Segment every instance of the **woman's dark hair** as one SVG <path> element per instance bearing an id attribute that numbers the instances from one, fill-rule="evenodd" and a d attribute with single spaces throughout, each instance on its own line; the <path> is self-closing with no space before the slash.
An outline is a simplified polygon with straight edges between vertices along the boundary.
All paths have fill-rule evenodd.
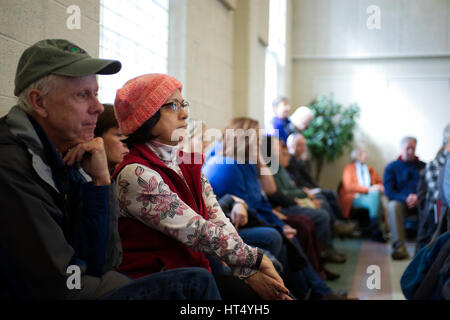
<path id="1" fill-rule="evenodd" d="M 98 117 L 96 127 L 94 131 L 94 133 L 95 137 L 99 137 L 101 136 L 111 128 L 115 128 L 114 127 L 118 128 L 119 126 L 115 116 L 114 109 L 112 104 L 103 104 L 104 108 L 104 111 Z"/>
<path id="2" fill-rule="evenodd" d="M 152 130 L 160 119 L 160 110 L 159 110 L 140 127 L 136 131 L 131 134 L 125 139 L 123 141 L 127 146 L 130 150 L 134 145 L 147 142 L 154 139 L 158 137 L 151 134 Z"/>

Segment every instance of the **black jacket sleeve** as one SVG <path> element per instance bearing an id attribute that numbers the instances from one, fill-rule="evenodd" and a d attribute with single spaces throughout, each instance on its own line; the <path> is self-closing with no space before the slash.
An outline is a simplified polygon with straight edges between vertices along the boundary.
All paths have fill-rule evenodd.
<path id="1" fill-rule="evenodd" d="M 298 204 L 293 200 L 293 199 L 287 196 L 279 190 L 277 188 L 277 190 L 274 194 L 268 195 L 269 202 L 271 203 L 272 207 L 275 207 L 280 206 L 284 208 L 285 207 Z"/>
<path id="2" fill-rule="evenodd" d="M 2 209 L 0 213 L 0 249 L 3 258 L 2 263 L 10 268 L 18 276 L 17 280 L 21 282 L 29 298 L 36 299 L 94 299 L 129 282 L 125 277 L 116 272 L 109 272 L 99 277 L 90 276 L 85 274 L 86 268 L 81 265 L 81 289 L 70 289 L 67 284 L 67 280 L 73 274 L 67 272 L 69 267 L 74 261 L 74 249 L 67 241 L 61 227 L 63 219 L 62 213 L 56 202 L 56 191 L 39 177 L 31 165 L 32 160 L 30 155 L 25 149 L 15 145 L 2 145 L 0 149 L 0 198 L 2 205 Z"/>
<path id="3" fill-rule="evenodd" d="M 218 201 L 220 206 L 227 217 L 229 218 L 231 217 L 231 213 L 234 203 L 234 201 L 231 195 L 229 194 L 225 194 L 225 195 L 221 197 Z"/>

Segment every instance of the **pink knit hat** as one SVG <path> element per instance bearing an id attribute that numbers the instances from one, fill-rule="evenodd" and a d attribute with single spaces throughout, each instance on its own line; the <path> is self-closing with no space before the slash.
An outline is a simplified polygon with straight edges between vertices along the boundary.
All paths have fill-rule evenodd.
<path id="1" fill-rule="evenodd" d="M 170 76 L 163 74 L 146 74 L 127 81 L 123 87 L 117 90 L 114 106 L 115 114 L 121 130 L 124 135 L 129 135 L 135 131 L 158 111 L 164 103 L 173 93 L 177 89 L 182 90 L 182 84 L 176 79 Z"/>

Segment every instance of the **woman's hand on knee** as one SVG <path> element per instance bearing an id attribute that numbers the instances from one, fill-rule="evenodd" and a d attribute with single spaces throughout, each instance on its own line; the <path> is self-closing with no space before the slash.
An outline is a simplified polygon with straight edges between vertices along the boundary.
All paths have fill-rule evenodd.
<path id="1" fill-rule="evenodd" d="M 270 276 L 262 272 L 258 272 L 250 276 L 245 281 L 258 295 L 261 299 L 266 300 L 292 300 L 288 295 L 289 291 L 284 285 Z"/>

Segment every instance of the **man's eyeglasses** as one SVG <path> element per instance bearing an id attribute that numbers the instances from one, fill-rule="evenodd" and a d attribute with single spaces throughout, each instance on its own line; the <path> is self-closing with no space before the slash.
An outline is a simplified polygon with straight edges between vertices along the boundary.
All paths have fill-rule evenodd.
<path id="1" fill-rule="evenodd" d="M 179 101 L 175 101 L 164 104 L 161 108 L 165 107 L 168 108 L 173 111 L 178 111 L 184 108 L 185 112 L 189 113 L 189 107 L 190 105 L 188 101 L 184 100 L 180 103 Z"/>

